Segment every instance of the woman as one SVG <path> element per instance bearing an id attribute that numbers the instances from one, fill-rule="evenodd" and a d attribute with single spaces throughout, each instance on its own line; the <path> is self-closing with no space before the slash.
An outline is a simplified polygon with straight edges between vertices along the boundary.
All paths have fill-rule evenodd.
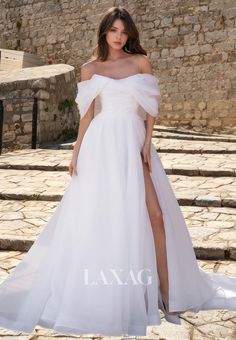
<path id="1" fill-rule="evenodd" d="M 96 58 L 82 66 L 77 98 L 81 119 L 78 136 L 69 168 L 71 180 L 58 207 L 29 251 L 8 277 L 0 286 L 0 326 L 19 331 L 30 332 L 38 325 L 68 334 L 79 334 L 96 333 L 113 336 L 126 335 L 146 335 L 146 326 L 161 324 L 159 308 L 165 313 L 166 320 L 179 325 L 181 312 L 225 308 L 236 311 L 236 278 L 204 272 L 198 266 L 190 237 L 182 214 L 159 157 L 151 142 L 152 128 L 158 112 L 160 94 L 157 79 L 152 73 L 152 69 L 145 52 L 140 45 L 138 32 L 128 12 L 123 7 L 112 7 L 104 16 L 99 27 L 97 53 Z"/>
<path id="2" fill-rule="evenodd" d="M 99 38 L 98 41 L 97 55 L 96 59 L 81 66 L 81 81 L 90 79 L 93 75 L 101 74 L 114 79 L 118 79 L 128 77 L 129 75 L 143 73 L 152 74 L 152 67 L 144 49 L 140 45 L 138 32 L 130 15 L 124 8 L 112 8 L 108 11 L 100 25 L 98 33 Z M 147 119 L 147 128 L 145 140 L 141 152 L 146 192 L 146 198 L 147 206 L 155 238 L 158 268 L 158 272 L 160 279 L 160 284 L 164 305 L 168 307 L 168 279 L 165 236 L 165 232 L 162 215 L 155 190 L 153 185 L 149 171 L 151 172 L 151 142 L 153 126 L 156 118 L 148 114 Z M 77 140 L 75 144 L 72 160 L 69 169 L 70 175 L 77 174 L 77 159 L 81 143 L 85 132 L 94 116 L 94 103 L 94 99 L 81 121 Z"/>

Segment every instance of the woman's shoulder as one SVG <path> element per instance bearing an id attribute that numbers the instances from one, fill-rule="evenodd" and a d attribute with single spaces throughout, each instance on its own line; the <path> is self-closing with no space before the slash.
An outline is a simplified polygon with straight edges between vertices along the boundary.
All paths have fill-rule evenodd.
<path id="1" fill-rule="evenodd" d="M 135 60 L 139 62 L 144 62 L 149 60 L 148 56 L 140 53 L 127 53 L 127 57 L 134 60 L 135 62 Z"/>
<path id="2" fill-rule="evenodd" d="M 144 54 L 140 53 L 132 53 L 128 58 L 128 59 L 130 58 L 131 63 L 136 66 L 140 73 L 152 73 L 152 66 L 148 56 Z"/>
<path id="3" fill-rule="evenodd" d="M 142 73 L 152 73 L 152 66 L 148 56 L 143 54 L 136 54 L 136 61 L 139 68 Z"/>
<path id="4" fill-rule="evenodd" d="M 87 80 L 91 78 L 94 73 L 96 73 L 97 63 L 97 61 L 95 60 L 90 60 L 92 61 L 88 61 L 81 65 L 81 80 Z"/>

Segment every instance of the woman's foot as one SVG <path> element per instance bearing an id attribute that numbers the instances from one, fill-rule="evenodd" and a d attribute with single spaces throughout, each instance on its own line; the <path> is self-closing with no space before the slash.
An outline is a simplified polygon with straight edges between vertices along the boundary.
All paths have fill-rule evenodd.
<path id="1" fill-rule="evenodd" d="M 161 308 L 164 314 L 165 314 L 165 318 L 168 322 L 173 323 L 179 325 L 181 325 L 181 321 L 179 317 L 179 313 L 177 312 L 169 312 L 168 309 L 165 304 L 162 298 L 161 300 Z"/>
<path id="2" fill-rule="evenodd" d="M 177 312 L 169 312 L 169 309 L 163 299 L 162 300 L 162 301 L 164 309 L 165 314 L 170 315 L 179 315 L 179 313 Z"/>

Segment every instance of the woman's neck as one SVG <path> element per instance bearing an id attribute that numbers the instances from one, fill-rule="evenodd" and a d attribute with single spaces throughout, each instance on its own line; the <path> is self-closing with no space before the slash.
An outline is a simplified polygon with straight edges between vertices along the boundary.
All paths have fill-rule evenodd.
<path id="1" fill-rule="evenodd" d="M 108 55 L 107 60 L 111 61 L 115 61 L 122 58 L 126 57 L 127 54 L 121 49 L 122 50 L 118 50 L 110 49 Z"/>

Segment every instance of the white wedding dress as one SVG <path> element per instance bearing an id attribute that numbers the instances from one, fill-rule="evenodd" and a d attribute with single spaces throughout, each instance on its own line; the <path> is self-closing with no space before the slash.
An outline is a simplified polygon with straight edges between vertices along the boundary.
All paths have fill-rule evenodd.
<path id="1" fill-rule="evenodd" d="M 0 285 L 0 327 L 31 333 L 37 324 L 65 334 L 82 334 L 93 333 L 110 336 L 131 335 L 146 335 L 147 325 L 160 325 L 160 293 L 156 262 L 154 239 L 145 200 L 145 187 L 141 155 L 141 150 L 145 137 L 145 126 L 144 122 L 147 113 L 153 116 L 157 116 L 160 96 L 157 76 L 139 73 L 125 78 L 117 79 L 95 74 L 92 78 L 78 83 L 78 95 L 76 100 L 79 106 L 81 117 L 85 114 L 93 99 L 95 99 L 95 115 L 84 136 L 77 162 L 78 176 L 73 175 L 60 203 L 29 251 L 23 259 Z M 236 278 L 203 271 L 198 265 L 187 227 L 176 198 L 155 148 L 151 145 L 152 178 L 163 215 L 166 236 L 169 283 L 169 303 L 170 311 L 194 311 L 213 309 L 225 309 L 236 311 Z"/>

